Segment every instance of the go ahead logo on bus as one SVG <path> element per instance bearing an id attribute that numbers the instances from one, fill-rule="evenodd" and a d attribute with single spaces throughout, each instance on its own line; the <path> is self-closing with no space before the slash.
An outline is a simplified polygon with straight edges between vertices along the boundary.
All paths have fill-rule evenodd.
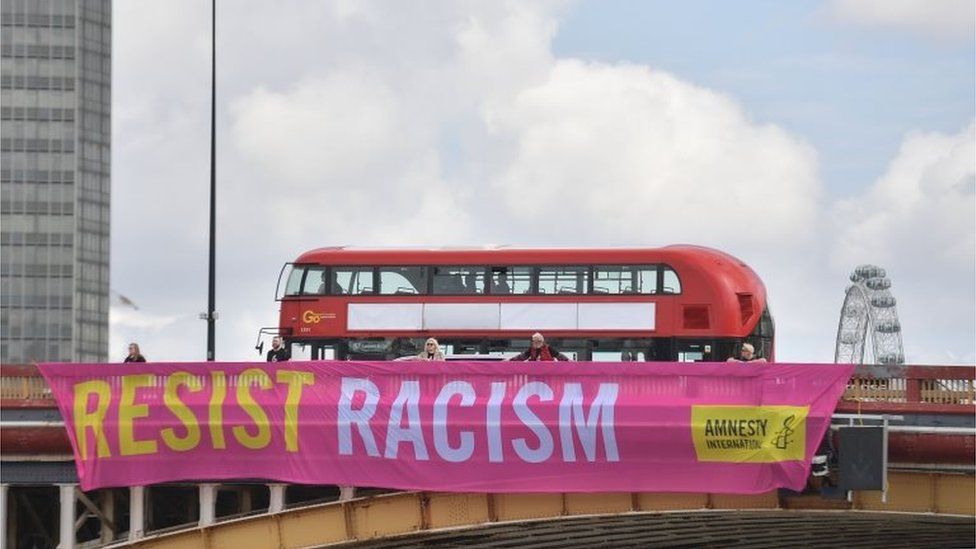
<path id="1" fill-rule="evenodd" d="M 306 310 L 303 314 L 302 319 L 305 324 L 313 323 L 318 324 L 323 319 L 332 319 L 336 318 L 336 313 L 320 312 L 315 312 L 311 310 Z"/>
<path id="2" fill-rule="evenodd" d="M 692 407 L 692 436 L 698 460 L 708 462 L 765 463 L 805 459 L 806 449 L 806 421 L 809 411 L 809 406 L 755 406 L 703 405 Z"/>

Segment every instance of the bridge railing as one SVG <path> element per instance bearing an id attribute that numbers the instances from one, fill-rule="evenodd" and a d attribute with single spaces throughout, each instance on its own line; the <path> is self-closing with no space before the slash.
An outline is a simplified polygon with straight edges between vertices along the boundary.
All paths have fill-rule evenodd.
<path id="1" fill-rule="evenodd" d="M 0 371 L 0 407 L 7 408 L 34 407 L 42 408 L 57 407 L 52 393 L 35 365 L 3 365 Z"/>
<path id="2" fill-rule="evenodd" d="M 858 368 L 850 380 L 838 407 L 838 411 L 849 412 L 928 413 L 952 413 L 971 414 L 976 404 L 976 366 L 947 366 L 901 365 L 870 366 L 865 365 Z"/>
<path id="3" fill-rule="evenodd" d="M 901 413 L 905 412 L 958 413 L 972 413 L 976 400 L 976 366 L 885 365 L 881 366 L 860 366 L 850 380 L 841 400 L 838 410 L 845 412 L 880 412 Z M 35 365 L 4 365 L 0 374 L 0 408 L 55 408 L 56 404 L 51 392 Z"/>

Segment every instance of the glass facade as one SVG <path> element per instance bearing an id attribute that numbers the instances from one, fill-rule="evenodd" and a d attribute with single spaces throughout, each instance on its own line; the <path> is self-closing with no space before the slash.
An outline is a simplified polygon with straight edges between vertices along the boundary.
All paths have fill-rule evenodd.
<path id="1" fill-rule="evenodd" d="M 2 51 L 0 124 L 0 216 L 0 346 L 0 361 L 7 364 L 40 361 L 102 362 L 107 361 L 109 300 L 111 41 L 111 0 L 0 0 L 2 15 Z"/>

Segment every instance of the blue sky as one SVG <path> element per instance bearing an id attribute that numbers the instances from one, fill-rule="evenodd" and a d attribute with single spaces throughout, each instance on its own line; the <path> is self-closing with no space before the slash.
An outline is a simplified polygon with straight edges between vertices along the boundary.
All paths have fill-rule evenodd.
<path id="1" fill-rule="evenodd" d="M 822 178 L 829 192 L 842 196 L 868 185 L 881 175 L 908 132 L 920 130 L 955 133 L 976 115 L 976 43 L 972 38 L 944 40 L 887 28 L 869 28 L 836 22 L 821 1 L 756 1 L 752 2 L 608 0 L 581 2 L 565 14 L 553 43 L 554 53 L 606 62 L 628 62 L 644 64 L 734 96 L 757 122 L 772 122 L 806 139 L 820 154 Z"/>
<path id="2" fill-rule="evenodd" d="M 583 247 L 690 243 L 720 248 L 746 261 L 765 281 L 777 324 L 779 359 L 829 362 L 848 273 L 859 263 L 880 263 L 891 275 L 910 362 L 976 362 L 976 97 L 974 9 L 972 0 L 825 0 L 821 2 L 624 2 L 429 1 L 420 4 L 382 1 L 222 1 L 218 17 L 218 359 L 252 359 L 257 327 L 275 325 L 278 306 L 270 297 L 282 264 L 313 248 L 329 245 L 442 246 L 498 244 Z M 134 339 L 155 359 L 199 360 L 205 333 L 196 315 L 206 307 L 207 179 L 209 172 L 209 11 L 193 0 L 150 3 L 121 0 L 114 5 L 112 288 L 140 305 L 139 311 L 116 304 L 111 314 L 113 359 Z"/>

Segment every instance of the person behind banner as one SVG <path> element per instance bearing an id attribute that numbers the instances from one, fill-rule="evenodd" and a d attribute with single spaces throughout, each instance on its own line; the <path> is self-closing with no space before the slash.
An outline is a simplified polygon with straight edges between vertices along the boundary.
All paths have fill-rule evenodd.
<path id="1" fill-rule="evenodd" d="M 546 343 L 542 334 L 538 332 L 532 335 L 530 347 L 525 351 L 515 356 L 507 359 L 511 361 L 566 361 L 570 360 L 569 358 Z"/>
<path id="2" fill-rule="evenodd" d="M 411 358 L 412 360 L 429 361 L 444 361 L 446 360 L 440 348 L 438 341 L 434 338 L 431 337 L 426 340 L 424 350 L 423 350 L 415 356 Z"/>
<path id="3" fill-rule="evenodd" d="M 765 358 L 757 357 L 755 354 L 755 349 L 753 345 L 748 343 L 743 343 L 740 349 L 739 357 L 729 357 L 726 362 L 766 362 Z"/>
<path id="4" fill-rule="evenodd" d="M 128 354 L 124 360 L 123 363 L 136 362 L 147 362 L 144 356 L 142 355 L 138 344 L 133 342 L 128 345 Z"/>
<path id="5" fill-rule="evenodd" d="M 290 347 L 283 345 L 281 336 L 274 336 L 272 340 L 272 347 L 267 353 L 267 362 L 278 362 L 289 361 L 291 357 Z"/>

